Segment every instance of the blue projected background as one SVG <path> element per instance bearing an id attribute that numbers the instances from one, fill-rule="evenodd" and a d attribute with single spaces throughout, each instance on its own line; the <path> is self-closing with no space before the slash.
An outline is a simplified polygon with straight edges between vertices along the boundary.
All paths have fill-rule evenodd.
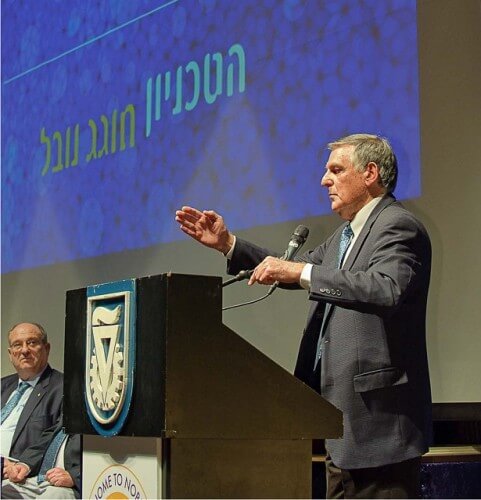
<path id="1" fill-rule="evenodd" d="M 2 273 L 153 245 L 182 238 L 174 219 L 174 211 L 185 203 L 221 212 L 233 230 L 331 212 L 329 202 L 319 185 L 326 158 L 320 152 L 326 143 L 350 132 L 372 132 L 389 137 L 397 153 L 401 169 L 396 195 L 402 199 L 420 195 L 420 172 L 416 16 L 415 0 L 284 0 L 205 0 L 72 2 L 4 0 L 2 11 Z"/>

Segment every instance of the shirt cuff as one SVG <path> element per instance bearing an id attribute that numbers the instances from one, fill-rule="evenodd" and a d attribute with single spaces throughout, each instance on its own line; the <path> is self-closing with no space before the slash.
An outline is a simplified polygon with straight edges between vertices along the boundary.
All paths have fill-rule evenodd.
<path id="1" fill-rule="evenodd" d="M 300 283 L 301 287 L 307 290 L 309 290 L 311 285 L 311 276 L 313 264 L 307 263 L 304 267 L 302 273 L 301 272 Z"/>
<path id="2" fill-rule="evenodd" d="M 233 254 L 236 243 L 236 237 L 237 236 L 233 235 L 234 240 L 232 245 L 230 249 L 225 255 L 225 257 L 229 260 L 231 259 Z"/>

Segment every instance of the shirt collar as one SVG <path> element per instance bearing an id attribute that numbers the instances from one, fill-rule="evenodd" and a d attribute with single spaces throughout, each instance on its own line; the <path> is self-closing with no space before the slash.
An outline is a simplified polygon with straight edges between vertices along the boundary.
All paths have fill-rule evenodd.
<path id="1" fill-rule="evenodd" d="M 18 385 L 22 382 L 27 382 L 31 387 L 35 387 L 39 380 L 46 368 L 45 366 L 45 369 L 41 372 L 33 379 L 23 381 L 23 380 L 19 378 L 18 381 Z"/>
<path id="2" fill-rule="evenodd" d="M 361 208 L 354 217 L 352 221 L 350 222 L 352 230 L 354 234 L 354 238 L 358 238 L 357 237 L 363 228 L 367 220 L 374 209 L 384 196 L 380 196 L 373 199 Z"/>

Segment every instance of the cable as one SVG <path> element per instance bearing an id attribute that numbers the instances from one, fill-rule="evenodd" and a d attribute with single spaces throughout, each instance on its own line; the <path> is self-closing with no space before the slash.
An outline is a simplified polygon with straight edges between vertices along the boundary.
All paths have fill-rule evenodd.
<path id="1" fill-rule="evenodd" d="M 223 311 L 236 308 L 247 305 L 250 305 L 261 301 L 268 297 L 272 292 L 268 292 L 263 296 L 257 299 L 252 300 L 247 302 L 241 303 L 235 305 L 224 307 L 222 308 L 222 312 Z"/>

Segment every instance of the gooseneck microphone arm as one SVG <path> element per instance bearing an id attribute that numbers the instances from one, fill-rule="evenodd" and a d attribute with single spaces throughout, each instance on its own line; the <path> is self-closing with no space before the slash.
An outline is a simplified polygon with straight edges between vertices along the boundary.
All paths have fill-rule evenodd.
<path id="1" fill-rule="evenodd" d="M 248 279 L 253 274 L 253 270 L 244 270 L 239 272 L 236 276 L 222 283 L 222 287 L 224 287 L 236 282 L 241 281 L 245 279 Z"/>

